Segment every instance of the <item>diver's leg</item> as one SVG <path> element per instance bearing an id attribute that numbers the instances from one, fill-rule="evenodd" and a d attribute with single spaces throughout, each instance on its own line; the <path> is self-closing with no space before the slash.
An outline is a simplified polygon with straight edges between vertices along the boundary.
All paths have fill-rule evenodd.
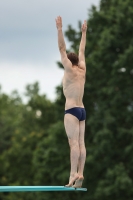
<path id="1" fill-rule="evenodd" d="M 85 129 L 85 119 L 84 121 L 80 121 L 79 124 L 79 145 L 80 153 L 79 157 L 78 170 L 78 174 L 79 178 L 76 180 L 75 185 L 72 186 L 74 187 L 82 187 L 82 183 L 84 178 L 83 174 L 84 168 L 86 157 L 86 151 L 84 139 Z"/>
<path id="2" fill-rule="evenodd" d="M 76 117 L 71 114 L 65 114 L 64 118 L 64 122 L 65 128 L 69 143 L 70 147 L 70 156 L 71 166 L 70 175 L 69 184 L 65 186 L 71 187 L 69 186 L 72 186 L 74 181 L 78 178 L 77 167 L 78 169 L 79 155 L 79 121 Z"/>

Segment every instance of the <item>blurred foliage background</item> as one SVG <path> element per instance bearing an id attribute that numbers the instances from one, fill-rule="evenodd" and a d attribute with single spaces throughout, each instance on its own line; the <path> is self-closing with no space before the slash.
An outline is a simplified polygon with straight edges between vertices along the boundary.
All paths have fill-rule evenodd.
<path id="1" fill-rule="evenodd" d="M 85 142 L 87 150 L 87 156 L 84 175 L 85 179 L 83 186 L 88 188 L 87 193 L 75 192 L 65 192 L 9 193 L 0 193 L 0 200 L 30 200 L 35 199 L 39 200 L 60 199 L 66 200 L 70 199 L 95 200 L 129 200 L 133 199 L 133 106 L 133 0 L 101 0 L 99 9 L 93 6 L 88 12 L 88 29 L 87 34 L 86 57 L 87 72 L 84 99 L 84 103 L 87 113 Z M 61 85 L 57 87 L 57 96 L 55 102 L 51 102 L 45 95 L 40 95 L 39 90 L 39 83 L 27 85 L 25 94 L 28 98 L 28 102 L 25 105 L 16 90 L 9 96 L 5 94 L 0 89 L 0 185 L 64 185 L 68 182 L 70 166 L 69 157 L 69 149 L 63 123 L 64 109 L 65 99 L 63 95 Z M 70 24 L 64 34 L 71 44 L 69 51 L 78 53 L 78 49 L 81 36 L 81 22 L 79 22 L 79 30 L 74 30 Z M 62 67 L 61 63 L 57 64 Z"/>

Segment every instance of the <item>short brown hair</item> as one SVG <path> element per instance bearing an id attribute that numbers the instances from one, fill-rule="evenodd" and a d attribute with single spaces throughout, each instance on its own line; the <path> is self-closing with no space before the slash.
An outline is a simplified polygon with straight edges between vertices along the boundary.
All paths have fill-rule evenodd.
<path id="1" fill-rule="evenodd" d="M 71 61 L 72 65 L 77 65 L 78 67 L 79 60 L 78 56 L 74 53 L 68 53 L 67 56 L 70 61 Z"/>

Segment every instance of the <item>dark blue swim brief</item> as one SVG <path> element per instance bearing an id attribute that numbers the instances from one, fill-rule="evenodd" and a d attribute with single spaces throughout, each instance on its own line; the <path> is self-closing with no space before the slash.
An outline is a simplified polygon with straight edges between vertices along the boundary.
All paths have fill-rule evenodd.
<path id="1" fill-rule="evenodd" d="M 79 121 L 82 121 L 86 119 L 86 113 L 85 108 L 77 107 L 72 108 L 67 110 L 65 110 L 65 114 L 70 114 L 78 118 Z"/>

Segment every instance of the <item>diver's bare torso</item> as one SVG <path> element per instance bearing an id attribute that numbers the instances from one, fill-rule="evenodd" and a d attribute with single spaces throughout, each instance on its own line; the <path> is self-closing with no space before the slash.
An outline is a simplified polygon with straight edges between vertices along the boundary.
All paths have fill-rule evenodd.
<path id="1" fill-rule="evenodd" d="M 65 108 L 65 110 L 67 110 L 74 107 L 84 107 L 84 106 L 82 101 L 84 92 L 85 76 L 85 69 L 84 67 L 80 67 L 80 65 L 78 66 L 72 66 L 67 69 L 65 69 L 63 80 L 63 89 L 64 95 L 66 99 Z"/>

